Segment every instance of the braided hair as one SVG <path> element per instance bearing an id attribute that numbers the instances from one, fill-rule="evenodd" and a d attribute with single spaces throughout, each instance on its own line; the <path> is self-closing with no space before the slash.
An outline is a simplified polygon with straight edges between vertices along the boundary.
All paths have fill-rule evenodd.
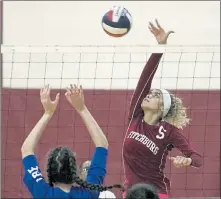
<path id="1" fill-rule="evenodd" d="M 104 191 L 114 188 L 118 188 L 123 190 L 123 186 L 119 184 L 115 184 L 111 186 L 104 186 L 97 184 L 92 184 L 85 181 L 79 178 L 77 174 L 77 170 L 76 161 L 75 157 L 73 153 L 69 148 L 63 147 L 57 147 L 51 151 L 49 155 L 47 167 L 48 181 L 50 186 L 53 186 L 54 183 L 58 183 L 71 184 L 75 183 L 79 185 L 84 188 L 91 189 L 89 190 Z"/>

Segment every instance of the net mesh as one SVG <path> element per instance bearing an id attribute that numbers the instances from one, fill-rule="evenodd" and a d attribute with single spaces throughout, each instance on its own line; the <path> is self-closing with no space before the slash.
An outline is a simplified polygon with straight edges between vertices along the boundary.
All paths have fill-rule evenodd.
<path id="1" fill-rule="evenodd" d="M 64 88 L 71 83 L 82 84 L 84 89 L 86 104 L 106 134 L 110 145 L 110 150 L 107 167 L 106 184 L 123 182 L 123 172 L 121 156 L 122 144 L 127 126 L 127 115 L 129 108 L 130 100 L 146 61 L 152 52 L 163 52 L 164 54 L 152 84 L 152 88 L 166 88 L 183 99 L 185 106 L 189 107 L 188 114 L 192 120 L 191 124 L 184 129 L 183 133 L 189 139 L 193 146 L 203 157 L 204 163 L 201 169 L 186 168 L 176 169 L 168 162 L 164 171 L 171 181 L 171 195 L 175 197 L 218 197 L 219 193 L 220 131 L 220 57 L 219 46 L 169 46 L 165 47 L 147 46 L 2 46 L 3 65 L 2 76 L 3 80 L 2 101 L 2 197 L 13 198 L 30 197 L 22 181 L 23 171 L 21 160 L 20 148 L 25 138 L 41 116 L 43 111 L 39 99 L 39 88 L 49 83 L 53 89 L 52 96 L 59 92 L 64 93 Z M 46 155 L 50 148 L 60 145 L 68 146 L 77 153 L 77 159 L 78 163 L 91 158 L 94 148 L 93 144 L 82 121 L 62 96 L 58 109 L 49 124 L 38 146 L 36 154 L 39 159 L 40 167 L 45 177 Z M 179 154 L 177 150 L 173 150 L 171 155 Z M 113 191 L 120 197 L 119 192 Z"/>

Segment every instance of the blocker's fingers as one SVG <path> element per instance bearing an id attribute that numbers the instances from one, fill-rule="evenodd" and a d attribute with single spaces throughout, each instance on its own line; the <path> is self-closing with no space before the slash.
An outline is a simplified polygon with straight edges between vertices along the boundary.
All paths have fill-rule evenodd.
<path id="1" fill-rule="evenodd" d="M 44 90 L 43 92 L 45 93 L 43 94 L 47 94 L 48 90 L 48 85 L 49 84 L 45 85 Z"/>
<path id="2" fill-rule="evenodd" d="M 53 103 L 58 104 L 58 102 L 60 98 L 60 93 L 57 93 L 57 94 L 54 101 L 53 102 Z"/>
<path id="3" fill-rule="evenodd" d="M 70 84 L 71 91 L 72 90 L 74 90 L 73 84 Z"/>
<path id="4" fill-rule="evenodd" d="M 45 85 L 43 89 L 42 87 L 42 97 L 44 97 L 44 99 L 47 95 L 47 85 Z"/>
<path id="5" fill-rule="evenodd" d="M 49 85 L 48 83 L 45 87 L 45 91 L 48 92 L 49 86 Z"/>
<path id="6" fill-rule="evenodd" d="M 51 89 L 49 85 L 48 84 L 47 92 L 47 96 L 50 97 L 50 95 Z"/>
<path id="7" fill-rule="evenodd" d="M 70 90 L 72 94 L 73 94 L 77 93 L 75 91 L 75 89 L 73 85 L 74 84 L 70 84 Z"/>
<path id="8" fill-rule="evenodd" d="M 42 92 L 46 92 L 47 85 L 45 85 L 43 89 L 42 87 Z"/>
<path id="9" fill-rule="evenodd" d="M 67 91 L 66 93 L 65 91 L 65 96 L 66 98 L 70 98 L 71 93 Z"/>
<path id="10" fill-rule="evenodd" d="M 65 93 L 70 94 L 71 94 L 71 91 L 67 86 L 65 90 L 68 91 Z"/>
<path id="11" fill-rule="evenodd" d="M 76 94 L 80 94 L 81 92 L 80 93 L 80 88 L 77 88 L 79 87 L 75 84 L 74 83 L 75 92 Z"/>
<path id="12" fill-rule="evenodd" d="M 80 94 L 83 95 L 83 89 L 81 84 L 80 87 Z"/>
<path id="13" fill-rule="evenodd" d="M 78 91 L 78 88 L 76 84 L 74 84 L 74 87 L 75 91 Z"/>

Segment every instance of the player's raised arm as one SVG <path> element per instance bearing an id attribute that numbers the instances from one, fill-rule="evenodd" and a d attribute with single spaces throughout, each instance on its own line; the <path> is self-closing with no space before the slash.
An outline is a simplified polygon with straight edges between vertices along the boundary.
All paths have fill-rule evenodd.
<path id="1" fill-rule="evenodd" d="M 59 92 L 56 96 L 55 100 L 53 101 L 51 100 L 50 95 L 50 88 L 48 84 L 44 89 L 41 89 L 40 94 L 40 96 L 41 102 L 44 108 L 44 114 L 32 130 L 28 136 L 25 140 L 23 144 L 21 149 L 22 155 L 23 158 L 29 155 L 34 154 L 35 149 L 38 142 L 45 128 L 52 117 L 56 109 L 57 105 L 59 101 Z"/>
<path id="2" fill-rule="evenodd" d="M 161 58 L 163 54 L 161 53 L 153 53 L 150 57 L 145 66 L 143 70 L 141 75 L 134 93 L 131 102 L 129 113 L 129 120 L 137 116 L 141 111 L 142 113 L 141 104 L 143 100 L 149 92 L 150 90 L 152 81 L 155 74 Z M 156 20 L 157 27 L 155 27 L 150 21 L 149 26 L 149 28 L 151 32 L 155 37 L 158 43 L 161 44 L 165 44 L 167 43 L 167 39 L 170 34 L 174 31 L 170 31 L 166 33 L 163 28 L 159 25 L 158 21 Z"/>
<path id="3" fill-rule="evenodd" d="M 80 85 L 80 89 L 75 85 L 71 85 L 71 88 L 67 88 L 67 92 L 65 94 L 66 97 L 69 102 L 77 111 L 81 117 L 85 124 L 96 147 L 99 147 L 108 148 L 108 143 L 107 139 L 102 130 L 87 108 L 84 102 L 84 96 L 82 87 Z"/>
<path id="4" fill-rule="evenodd" d="M 41 102 L 44 108 L 44 114 L 32 130 L 28 136 L 25 140 L 22 146 L 21 150 L 23 161 L 22 159 L 24 170 L 24 176 L 23 181 L 33 198 L 44 198 L 47 191 L 50 187 L 45 181 L 41 172 L 40 168 L 39 168 L 37 160 L 34 154 L 36 147 L 41 136 L 45 128 L 52 117 L 56 109 L 57 105 L 59 101 L 59 94 L 57 94 L 55 100 L 51 102 L 50 93 L 50 88 L 48 84 L 44 89 L 41 89 L 40 94 L 40 96 Z"/>
<path id="5" fill-rule="evenodd" d="M 70 88 L 65 89 L 68 91 L 65 94 L 65 95 L 69 103 L 74 107 L 81 117 L 85 124 L 94 143 L 96 147 L 95 151 L 93 155 L 90 167 L 88 171 L 88 174 L 85 183 L 82 179 L 78 178 L 75 181 L 76 183 L 81 185 L 81 184 L 87 188 L 93 187 L 94 190 L 102 191 L 116 187 L 117 188 L 121 188 L 121 185 L 116 184 L 108 187 L 102 187 L 101 185 L 103 184 L 104 178 L 106 174 L 106 164 L 108 152 L 108 143 L 107 139 L 102 130 L 87 108 L 84 101 L 84 96 L 82 87 L 79 88 L 75 85 L 70 85 Z M 87 184 L 87 183 L 91 183 L 92 184 Z"/>

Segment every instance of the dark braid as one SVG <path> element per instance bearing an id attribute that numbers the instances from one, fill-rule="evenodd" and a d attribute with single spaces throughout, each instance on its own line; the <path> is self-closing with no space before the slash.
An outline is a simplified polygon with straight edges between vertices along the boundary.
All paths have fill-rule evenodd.
<path id="1" fill-rule="evenodd" d="M 53 183 L 60 183 L 69 184 L 73 184 L 74 181 L 72 177 L 76 175 L 76 169 L 75 158 L 71 150 L 67 148 L 59 147 L 56 148 L 50 152 L 48 160 L 47 173 L 48 171 L 48 180 L 50 185 L 53 186 Z"/>
<path id="2" fill-rule="evenodd" d="M 76 184 L 80 185 L 82 187 L 92 190 L 101 191 L 105 191 L 109 189 L 116 188 L 118 188 L 122 190 L 123 192 L 124 190 L 123 186 L 119 184 L 115 184 L 111 186 L 104 186 L 97 184 L 92 184 L 85 181 L 81 179 L 80 179 L 77 175 L 74 180 Z"/>
<path id="3" fill-rule="evenodd" d="M 50 186 L 53 186 L 54 181 L 55 183 L 54 176 L 55 175 L 53 175 L 55 171 L 54 170 L 53 168 L 55 167 L 55 160 L 58 154 L 58 153 L 61 149 L 61 147 L 57 147 L 59 148 L 56 148 L 50 152 L 48 160 L 47 168 L 48 180 Z"/>
<path id="4" fill-rule="evenodd" d="M 47 170 L 48 176 L 48 181 L 50 186 L 53 186 L 53 183 L 58 183 L 71 184 L 75 183 L 81 186 L 82 187 L 92 190 L 101 191 L 103 191 L 114 188 L 118 188 L 123 190 L 123 186 L 119 184 L 115 184 L 111 186 L 103 186 L 96 184 L 91 184 L 81 179 L 77 176 L 77 170 L 76 161 L 75 157 L 73 153 L 70 149 L 62 147 L 58 147 L 56 148 L 50 152 L 48 160 Z"/>
<path id="5" fill-rule="evenodd" d="M 53 187 L 53 182 L 54 182 L 52 174 L 50 171 L 51 171 L 52 159 L 52 157 L 49 157 L 48 160 L 47 171 L 48 181 L 49 185 Z"/>

